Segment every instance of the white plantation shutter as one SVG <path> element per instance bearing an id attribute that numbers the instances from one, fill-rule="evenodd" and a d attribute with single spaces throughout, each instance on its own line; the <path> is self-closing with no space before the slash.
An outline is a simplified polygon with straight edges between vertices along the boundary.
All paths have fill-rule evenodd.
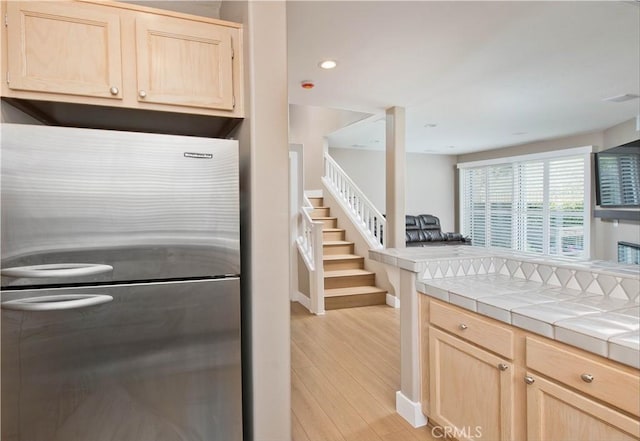
<path id="1" fill-rule="evenodd" d="M 510 249 L 512 246 L 512 227 L 513 213 L 514 191 L 513 166 L 510 164 L 503 166 L 490 167 L 487 172 L 488 221 L 489 225 L 488 233 L 489 239 L 489 246 L 493 247 Z"/>
<path id="2" fill-rule="evenodd" d="M 584 250 L 585 203 L 585 173 L 584 158 L 576 157 L 549 160 L 549 211 L 550 221 L 549 254 L 554 255 L 581 256 Z"/>
<path id="3" fill-rule="evenodd" d="M 515 249 L 526 252 L 545 253 L 544 238 L 544 204 L 545 196 L 544 175 L 545 165 L 543 161 L 529 161 L 516 165 L 516 187 L 518 191 L 516 214 Z"/>
<path id="4" fill-rule="evenodd" d="M 466 235 L 473 238 L 473 244 L 480 246 L 485 246 L 486 242 L 486 197 L 487 193 L 486 188 L 486 170 L 482 168 L 477 169 L 470 169 L 464 175 L 464 182 L 462 187 L 464 204 L 463 211 L 468 214 L 463 219 L 463 229 L 466 233 Z"/>
<path id="5" fill-rule="evenodd" d="M 487 165 L 459 165 L 461 174 L 460 188 L 462 223 L 462 234 L 471 237 L 473 246 L 512 249 L 529 253 L 575 257 L 588 257 L 588 236 L 590 216 L 590 155 L 579 148 L 581 154 L 557 152 L 550 154 L 505 159 L 503 163 L 493 161 Z"/>

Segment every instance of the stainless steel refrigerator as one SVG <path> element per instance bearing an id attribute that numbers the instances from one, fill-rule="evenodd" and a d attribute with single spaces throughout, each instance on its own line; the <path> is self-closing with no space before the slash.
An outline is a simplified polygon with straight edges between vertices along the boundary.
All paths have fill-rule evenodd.
<path id="1" fill-rule="evenodd" d="M 153 134 L 26 125 L 2 124 L 1 129 L 1 357 L 1 440 L 7 441 L 237 441 L 242 439 L 238 148 L 237 141 Z"/>

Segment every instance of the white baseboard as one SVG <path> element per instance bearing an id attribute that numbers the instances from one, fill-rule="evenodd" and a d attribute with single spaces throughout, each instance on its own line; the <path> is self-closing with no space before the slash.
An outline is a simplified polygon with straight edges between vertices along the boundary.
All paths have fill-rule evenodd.
<path id="1" fill-rule="evenodd" d="M 307 310 L 311 311 L 311 302 L 310 298 L 309 298 L 299 291 L 294 292 L 294 301 L 296 301 L 303 305 Z"/>
<path id="2" fill-rule="evenodd" d="M 418 402 L 414 402 L 408 399 L 401 391 L 396 391 L 396 411 L 401 416 L 415 428 L 427 425 L 427 417 L 422 413 L 421 404 Z"/>
<path id="3" fill-rule="evenodd" d="M 394 308 L 398 308 L 400 307 L 400 303 L 399 298 L 388 293 L 386 295 L 386 304 Z"/>
<path id="4" fill-rule="evenodd" d="M 301 304 L 310 312 L 311 312 L 311 302 L 310 298 L 306 296 L 302 293 L 300 291 L 296 291 L 293 295 L 294 299 L 291 301 L 295 301 Z M 324 310 L 323 312 L 318 313 L 315 315 L 323 315 L 325 314 Z"/>

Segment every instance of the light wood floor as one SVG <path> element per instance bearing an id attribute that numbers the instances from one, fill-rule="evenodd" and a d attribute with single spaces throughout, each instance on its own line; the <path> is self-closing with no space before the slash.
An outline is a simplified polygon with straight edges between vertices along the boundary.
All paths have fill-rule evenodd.
<path id="1" fill-rule="evenodd" d="M 429 426 L 415 429 L 395 412 L 395 393 L 400 387 L 399 344 L 399 310 L 386 306 L 373 306 L 327 311 L 325 316 L 314 316 L 296 302 L 291 305 L 292 429 L 294 441 L 435 441 Z"/>

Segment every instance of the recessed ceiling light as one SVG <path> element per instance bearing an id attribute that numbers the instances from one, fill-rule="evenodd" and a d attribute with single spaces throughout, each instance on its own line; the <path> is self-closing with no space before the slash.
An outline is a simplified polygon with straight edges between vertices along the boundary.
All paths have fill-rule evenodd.
<path id="1" fill-rule="evenodd" d="M 325 60 L 321 62 L 320 61 L 319 66 L 323 69 L 332 69 L 336 67 L 337 66 L 337 62 L 334 60 Z"/>
<path id="2" fill-rule="evenodd" d="M 426 128 L 433 128 L 437 127 L 437 124 L 433 123 L 428 123 L 423 126 Z"/>
<path id="3" fill-rule="evenodd" d="M 512 135 L 518 136 L 527 134 L 527 132 L 516 132 L 512 133 Z"/>
<path id="4" fill-rule="evenodd" d="M 456 148 L 454 147 L 456 146 L 450 145 L 448 146 L 447 147 L 447 148 L 452 149 Z"/>
<path id="5" fill-rule="evenodd" d="M 635 94 L 624 94 L 615 96 L 603 99 L 603 101 L 616 102 L 623 102 L 639 98 L 640 96 Z"/>

